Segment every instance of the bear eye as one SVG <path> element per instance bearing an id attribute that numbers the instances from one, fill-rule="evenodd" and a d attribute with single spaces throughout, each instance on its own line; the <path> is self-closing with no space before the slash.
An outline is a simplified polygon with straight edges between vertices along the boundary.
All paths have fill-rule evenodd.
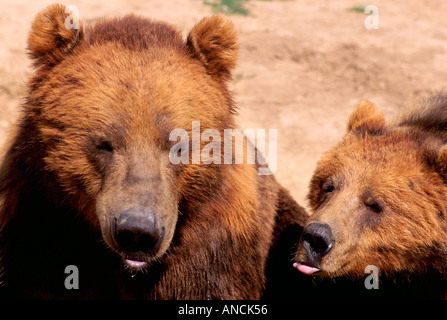
<path id="1" fill-rule="evenodd" d="M 383 212 L 384 208 L 384 206 L 382 202 L 376 199 L 366 199 L 364 203 L 367 208 L 372 211 L 376 213 L 380 213 Z"/>
<path id="2" fill-rule="evenodd" d="M 96 146 L 97 149 L 100 150 L 109 152 L 113 152 L 114 150 L 112 144 L 108 141 L 100 141 Z"/>
<path id="3" fill-rule="evenodd" d="M 332 179 L 330 179 L 325 182 L 324 182 L 322 186 L 322 190 L 326 193 L 330 193 L 334 191 L 335 187 L 334 188 L 334 183 Z"/>

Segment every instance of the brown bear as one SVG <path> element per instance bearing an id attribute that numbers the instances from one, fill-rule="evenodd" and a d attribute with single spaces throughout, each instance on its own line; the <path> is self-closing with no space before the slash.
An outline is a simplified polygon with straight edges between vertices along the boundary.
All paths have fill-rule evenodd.
<path id="1" fill-rule="evenodd" d="M 308 215 L 270 175 L 258 175 L 257 165 L 246 163 L 172 163 L 171 156 L 184 152 L 190 159 L 197 145 L 179 147 L 175 153 L 171 149 L 179 143 L 169 135 L 175 129 L 183 129 L 192 140 L 192 122 L 199 121 L 201 130 L 213 129 L 221 133 L 234 127 L 235 104 L 228 85 L 236 60 L 238 48 L 236 31 L 231 22 L 219 16 L 205 18 L 193 27 L 185 41 L 178 30 L 171 25 L 131 15 L 120 18 L 101 20 L 90 26 L 75 25 L 63 5 L 51 5 L 35 17 L 28 39 L 28 49 L 36 70 L 28 85 L 28 92 L 15 135 L 11 140 L 0 169 L 0 286 L 4 298 L 78 299 L 93 298 L 153 299 L 259 299 L 269 287 L 276 288 L 274 277 L 266 279 L 266 270 L 275 270 L 276 259 L 268 259 L 269 255 L 290 260 L 289 251 L 277 247 L 282 235 L 290 230 L 300 231 Z"/>
<path id="2" fill-rule="evenodd" d="M 383 115 L 371 102 L 362 101 L 349 119 L 347 133 L 341 142 L 323 156 L 319 162 L 310 183 L 308 198 L 313 213 L 307 222 L 296 254 L 294 266 L 304 274 L 332 278 L 362 279 L 363 291 L 376 288 L 364 288 L 364 281 L 373 284 L 373 278 L 366 279 L 376 270 L 377 294 L 388 292 L 389 297 L 401 297 L 411 293 L 418 297 L 441 296 L 447 289 L 447 93 L 441 92 L 426 99 L 396 120 L 387 124 Z"/>

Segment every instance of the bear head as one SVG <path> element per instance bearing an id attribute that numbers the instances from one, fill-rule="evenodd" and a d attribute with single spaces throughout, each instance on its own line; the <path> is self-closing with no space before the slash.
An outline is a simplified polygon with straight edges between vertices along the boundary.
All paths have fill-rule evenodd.
<path id="1" fill-rule="evenodd" d="M 344 140 L 325 154 L 319 162 L 310 183 L 308 199 L 313 212 L 303 232 L 295 258 L 294 266 L 303 273 L 333 277 L 345 276 L 364 277 L 367 266 L 375 266 L 381 274 L 418 274 L 432 270 L 445 273 L 445 263 L 447 248 L 447 226 L 446 177 L 447 151 L 445 135 L 441 126 L 424 126 L 429 118 L 419 115 L 419 121 L 404 121 L 394 125 L 386 125 L 384 117 L 371 102 L 362 101 L 350 118 Z M 447 98 L 442 104 L 447 107 Z"/>
<path id="2" fill-rule="evenodd" d="M 29 141 L 38 152 L 33 156 L 43 163 L 40 184 L 45 186 L 50 198 L 59 203 L 69 203 L 76 207 L 94 229 L 101 233 L 105 244 L 119 254 L 130 268 L 140 269 L 167 252 L 174 235 L 182 199 L 204 199 L 223 173 L 213 166 L 172 164 L 170 160 L 171 147 L 178 141 L 170 141 L 170 131 L 179 128 L 185 129 L 191 138 L 192 121 L 199 121 L 202 129 L 211 128 L 221 131 L 232 127 L 235 108 L 227 83 L 235 66 L 238 48 L 236 31 L 232 23 L 219 16 L 205 18 L 193 27 L 186 40 L 182 39 L 181 33 L 170 25 L 130 15 L 121 18 L 97 21 L 93 26 L 74 25 L 66 8 L 61 5 L 52 5 L 38 14 L 33 22 L 28 41 L 28 47 L 36 72 L 29 84 L 29 92 L 25 106 L 25 124 L 33 136 Z"/>

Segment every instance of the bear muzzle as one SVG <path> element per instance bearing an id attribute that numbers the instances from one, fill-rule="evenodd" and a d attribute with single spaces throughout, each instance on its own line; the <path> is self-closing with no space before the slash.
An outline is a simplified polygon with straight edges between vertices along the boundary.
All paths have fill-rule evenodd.
<path id="1" fill-rule="evenodd" d="M 331 229 L 327 224 L 314 222 L 307 225 L 303 231 L 301 238 L 298 258 L 298 262 L 294 263 L 293 266 L 302 272 L 309 275 L 321 271 L 319 266 L 323 257 L 329 253 L 333 247 L 335 242 Z"/>
<path id="2" fill-rule="evenodd" d="M 113 221 L 113 237 L 126 264 L 131 268 L 136 269 L 140 269 L 145 267 L 148 260 L 155 257 L 159 251 L 165 232 L 165 228 L 159 224 L 159 220 L 154 212 L 141 209 L 129 209 L 116 215 Z"/>

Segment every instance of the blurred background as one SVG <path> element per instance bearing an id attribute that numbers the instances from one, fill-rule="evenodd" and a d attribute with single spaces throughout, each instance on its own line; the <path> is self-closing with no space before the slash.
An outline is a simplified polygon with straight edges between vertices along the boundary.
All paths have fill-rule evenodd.
<path id="1" fill-rule="evenodd" d="M 239 61 L 232 84 L 240 114 L 238 124 L 240 128 L 278 129 L 278 157 L 277 180 L 286 187 L 300 204 L 306 206 L 307 187 L 316 163 L 323 153 L 342 138 L 350 114 L 360 99 L 372 100 L 389 120 L 420 97 L 447 86 L 447 0 L 418 0 L 396 1 L 374 0 L 368 3 L 357 0 L 320 1 L 310 0 L 265 1 L 257 0 L 145 0 L 113 1 L 107 0 L 72 0 L 61 4 L 77 6 L 82 21 L 89 23 L 101 18 L 133 13 L 170 22 L 183 30 L 184 36 L 203 17 L 217 13 L 228 16 L 234 23 L 239 32 L 241 49 Z M 25 93 L 25 85 L 32 72 L 25 48 L 31 21 L 37 12 L 55 1 L 32 1 L 0 0 L 0 147 L 6 142 L 6 134 L 16 118 Z M 365 19 L 373 17 L 365 13 L 365 7 L 372 4 L 378 9 L 378 29 L 365 28 Z"/>

